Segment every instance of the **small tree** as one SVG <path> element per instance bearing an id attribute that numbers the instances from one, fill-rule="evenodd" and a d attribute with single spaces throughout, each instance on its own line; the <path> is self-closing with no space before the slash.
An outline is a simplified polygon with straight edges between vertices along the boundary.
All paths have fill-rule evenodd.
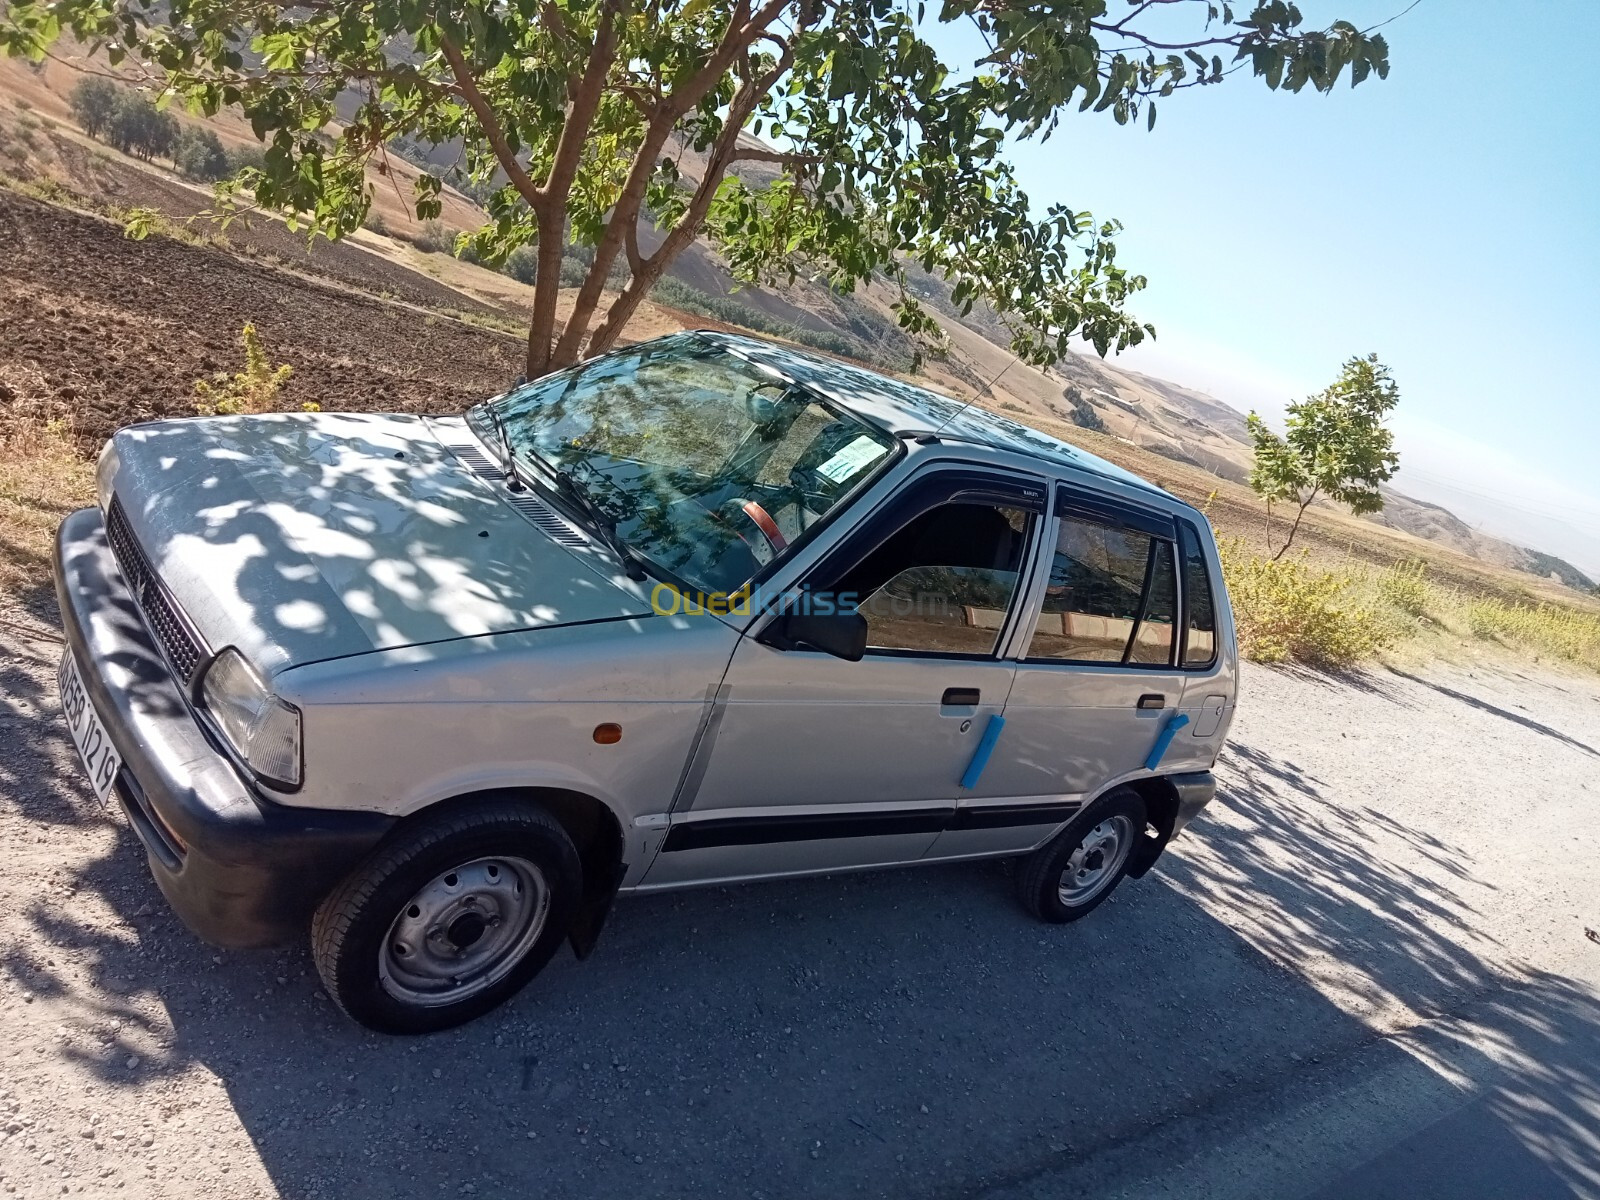
<path id="1" fill-rule="evenodd" d="M 1339 379 L 1324 392 L 1288 406 L 1287 435 L 1280 438 L 1253 410 L 1246 421 L 1255 447 L 1255 461 L 1250 478 L 1251 487 L 1267 502 L 1268 549 L 1272 503 L 1291 502 L 1298 508 L 1285 542 L 1273 556 L 1276 561 L 1287 551 L 1310 504 L 1322 494 L 1349 507 L 1356 515 L 1379 511 L 1384 506 L 1379 486 L 1393 477 L 1398 463 L 1392 432 L 1382 422 L 1398 403 L 1399 393 L 1388 369 L 1374 355 L 1347 360 Z"/>
<path id="2" fill-rule="evenodd" d="M 100 76 L 86 76 L 74 88 L 70 96 L 69 103 L 74 117 L 86 133 L 92 137 L 99 138 L 107 129 L 115 111 L 119 95 L 119 88 L 110 80 Z"/>

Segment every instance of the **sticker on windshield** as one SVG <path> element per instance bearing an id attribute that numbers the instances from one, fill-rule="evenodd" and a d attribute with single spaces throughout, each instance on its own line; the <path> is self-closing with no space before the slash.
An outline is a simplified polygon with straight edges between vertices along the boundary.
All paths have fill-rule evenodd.
<path id="1" fill-rule="evenodd" d="M 868 436 L 858 436 L 817 468 L 817 472 L 836 484 L 842 482 L 887 453 L 888 449 Z"/>

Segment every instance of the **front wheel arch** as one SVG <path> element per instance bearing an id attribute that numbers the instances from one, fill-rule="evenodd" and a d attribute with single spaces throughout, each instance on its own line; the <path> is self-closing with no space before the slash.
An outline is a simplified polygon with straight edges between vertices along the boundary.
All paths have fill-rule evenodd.
<path id="1" fill-rule="evenodd" d="M 589 957 L 627 869 L 624 822 L 607 803 L 587 793 L 565 788 L 534 786 L 492 788 L 463 793 L 436 802 L 403 817 L 396 830 L 422 818 L 433 818 L 452 809 L 488 801 L 507 801 L 535 806 L 552 816 L 562 827 L 578 851 L 584 879 L 583 897 L 569 939 L 579 960 Z"/>

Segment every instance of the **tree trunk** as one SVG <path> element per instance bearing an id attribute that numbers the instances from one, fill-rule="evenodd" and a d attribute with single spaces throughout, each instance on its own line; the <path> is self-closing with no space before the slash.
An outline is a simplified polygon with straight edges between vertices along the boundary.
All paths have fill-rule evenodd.
<path id="1" fill-rule="evenodd" d="M 597 246 L 593 263 L 580 289 L 556 352 L 558 359 L 577 361 L 583 337 L 598 306 L 612 266 L 624 244 L 633 247 L 631 225 L 637 227 L 649 181 L 655 169 L 657 157 L 668 139 L 677 114 L 675 109 L 663 109 L 651 123 L 644 142 L 635 156 L 630 175 Z M 604 352 L 616 338 L 614 334 L 605 346 L 590 344 L 590 354 Z M 636 274 L 641 264 L 630 261 L 630 267 Z"/>
<path id="2" fill-rule="evenodd" d="M 1306 510 L 1317 494 L 1314 492 L 1300 504 L 1297 514 L 1284 544 L 1273 556 L 1273 561 L 1279 561 L 1290 546 L 1297 531 Z"/>
<path id="3" fill-rule="evenodd" d="M 609 308 L 604 319 L 591 338 L 588 348 L 591 354 L 600 354 L 610 350 L 632 316 L 662 275 L 674 255 L 664 256 L 657 254 L 647 263 L 643 272 L 633 277 Z"/>
<path id="4" fill-rule="evenodd" d="M 559 209 L 551 219 L 547 213 L 538 213 L 538 254 L 534 301 L 528 337 L 525 370 L 525 379 L 532 380 L 541 377 L 560 365 L 554 362 L 555 326 L 564 238 L 564 213 Z"/>

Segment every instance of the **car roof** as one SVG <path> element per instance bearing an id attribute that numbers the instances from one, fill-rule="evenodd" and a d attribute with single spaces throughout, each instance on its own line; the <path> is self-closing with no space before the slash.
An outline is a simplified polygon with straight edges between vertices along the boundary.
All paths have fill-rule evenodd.
<path id="1" fill-rule="evenodd" d="M 1069 467 L 1184 503 L 1156 485 L 1102 458 L 1052 436 L 975 405 L 856 366 L 810 354 L 764 340 L 717 331 L 697 330 L 694 335 L 773 373 L 787 382 L 809 388 L 880 428 L 897 436 L 936 432 L 941 440 L 971 443 L 1025 455 L 1053 465 Z"/>

